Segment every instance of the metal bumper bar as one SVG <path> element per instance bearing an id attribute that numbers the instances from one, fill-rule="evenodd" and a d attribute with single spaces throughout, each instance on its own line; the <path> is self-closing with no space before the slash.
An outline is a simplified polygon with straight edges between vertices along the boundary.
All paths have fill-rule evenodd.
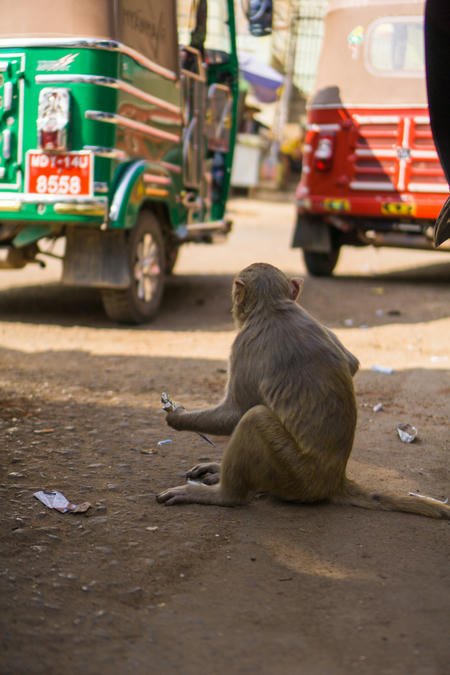
<path id="1" fill-rule="evenodd" d="M 77 197 L 60 195 L 36 194 L 30 194 L 4 193 L 0 195 L 0 211 L 20 212 L 24 205 L 34 204 L 38 207 L 52 205 L 56 214 L 88 215 L 102 217 L 106 217 L 108 205 L 108 199 L 105 197 Z"/>
<path id="2" fill-rule="evenodd" d="M 232 229 L 232 221 L 221 219 L 221 220 L 198 223 L 192 223 L 178 228 L 176 235 L 181 242 L 199 242 L 210 243 L 222 240 Z"/>

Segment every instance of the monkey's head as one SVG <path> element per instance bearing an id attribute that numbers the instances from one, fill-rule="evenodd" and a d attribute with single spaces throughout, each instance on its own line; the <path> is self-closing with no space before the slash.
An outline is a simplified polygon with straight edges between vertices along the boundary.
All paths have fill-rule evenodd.
<path id="1" fill-rule="evenodd" d="M 296 278 L 290 279 L 277 268 L 267 263 L 254 263 L 241 271 L 234 280 L 232 291 L 232 313 L 240 327 L 252 313 L 274 309 L 281 303 L 291 301 L 295 302 L 301 290 L 302 280 Z"/>

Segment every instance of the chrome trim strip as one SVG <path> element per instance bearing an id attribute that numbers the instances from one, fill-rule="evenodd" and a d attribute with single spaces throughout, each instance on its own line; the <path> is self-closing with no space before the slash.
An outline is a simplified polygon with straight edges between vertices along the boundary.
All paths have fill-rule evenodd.
<path id="1" fill-rule="evenodd" d="M 106 86 L 118 88 L 119 79 L 96 75 L 55 73 L 57 74 L 39 74 L 35 76 L 35 82 L 38 84 L 62 84 L 71 83 L 92 84 L 102 86 Z"/>
<path id="2" fill-rule="evenodd" d="M 116 41 L 101 40 L 93 38 L 79 38 L 73 37 L 69 38 L 29 37 L 22 37 L 20 38 L 0 38 L 0 48 L 33 47 L 50 47 L 55 46 L 80 48 L 85 47 L 108 49 L 115 49 Z"/>
<path id="3" fill-rule="evenodd" d="M 12 39 L 4 38 L 0 39 L 0 48 L 35 47 L 49 47 L 56 46 L 72 48 L 81 48 L 102 49 L 110 51 L 118 51 L 132 58 L 140 64 L 148 69 L 161 75 L 167 79 L 175 80 L 179 78 L 176 73 L 157 64 L 135 50 L 115 40 L 101 40 L 97 38 L 16 38 Z"/>
<path id="4" fill-rule="evenodd" d="M 426 192 L 430 193 L 434 192 L 447 194 L 449 191 L 449 186 L 441 184 L 423 183 L 418 183 L 410 182 L 407 188 L 411 191 L 420 192 L 426 193 Z"/>
<path id="5" fill-rule="evenodd" d="M 383 159 L 384 158 L 397 158 L 398 154 L 396 150 L 386 149 L 378 149 L 368 150 L 370 149 L 357 148 L 355 151 L 355 155 L 359 157 L 371 157 Z M 411 159 L 438 159 L 437 152 L 432 150 L 420 150 L 410 149 L 410 155 Z"/>
<path id="6" fill-rule="evenodd" d="M 54 211 L 55 213 L 65 215 L 84 215 L 104 218 L 107 211 L 107 203 L 95 201 L 83 204 L 75 204 L 71 202 L 57 201 L 53 205 Z"/>
<path id="7" fill-rule="evenodd" d="M 161 161 L 160 163 L 162 167 L 167 169 L 168 170 L 173 173 L 180 174 L 181 174 L 182 168 L 181 170 L 181 166 L 170 163 L 165 161 Z"/>
<path id="8" fill-rule="evenodd" d="M 120 150 L 116 148 L 111 148 L 100 146 L 93 146 L 85 145 L 82 149 L 91 152 L 96 156 L 104 157 L 112 159 L 116 159 L 120 161 L 125 161 L 130 158 L 129 154 L 124 151 Z"/>
<path id="9" fill-rule="evenodd" d="M 25 83 L 22 77 L 19 82 L 19 90 L 20 96 L 19 111 L 18 142 L 18 163 L 22 165 L 23 159 L 23 135 L 24 113 L 24 97 Z M 24 57 L 23 57 L 25 62 L 25 55 Z"/>
<path id="10" fill-rule="evenodd" d="M 340 124 L 335 123 L 325 124 L 318 124 L 315 123 L 307 125 L 307 130 L 312 130 L 310 131 L 318 132 L 339 131 L 341 128 Z"/>
<path id="11" fill-rule="evenodd" d="M 167 102 L 119 79 L 97 75 L 73 74 L 51 74 L 49 75 L 36 75 L 35 80 L 37 84 L 55 84 L 59 83 L 64 84 L 68 83 L 77 84 L 90 84 L 118 89 L 173 113 L 179 115 L 181 124 L 181 107 Z"/>
<path id="12" fill-rule="evenodd" d="M 351 181 L 350 184 L 350 188 L 354 190 L 366 190 L 377 191 L 382 190 L 391 191 L 395 191 L 398 189 L 391 183 L 386 182 L 364 181 Z"/>
<path id="13" fill-rule="evenodd" d="M 404 123 L 403 135 L 402 142 L 402 147 L 405 148 L 409 148 L 410 143 L 409 142 L 409 136 L 411 129 L 412 124 L 411 123 L 411 119 L 409 118 L 405 118 Z"/>
<path id="14" fill-rule="evenodd" d="M 389 149 L 380 149 L 378 148 L 373 150 L 361 148 L 355 150 L 355 154 L 357 157 L 380 158 L 380 159 L 387 158 L 397 158 L 397 151 Z"/>
<path id="15" fill-rule="evenodd" d="M 10 128 L 6 128 L 1 132 L 2 142 L 2 153 L 5 160 L 10 160 L 11 156 L 11 132 Z"/>
<path id="16" fill-rule="evenodd" d="M 181 140 L 179 135 L 160 130 L 155 127 L 131 119 L 115 113 L 111 113 L 102 111 L 88 110 L 85 114 L 86 119 L 114 124 L 135 130 L 145 134 L 146 135 L 164 139 L 177 143 Z"/>
<path id="17" fill-rule="evenodd" d="M 48 204 L 60 202 L 64 202 L 74 204 L 81 204 L 97 206 L 107 205 L 108 201 L 106 197 L 96 197 L 86 196 L 76 197 L 56 194 L 54 195 L 42 195 L 31 193 L 0 193 L 0 203 L 11 200 L 18 201 L 25 204 L 42 203 Z"/>
<path id="18" fill-rule="evenodd" d="M 430 124 L 430 120 L 429 116 L 415 116 L 413 119 L 416 124 Z"/>
<path id="19" fill-rule="evenodd" d="M 416 104 L 399 104 L 395 105 L 375 104 L 357 104 L 347 103 L 344 105 L 341 103 L 319 104 L 314 104 L 307 106 L 307 110 L 336 109 L 368 110 L 379 109 L 391 109 L 398 110 L 399 107 L 403 109 L 428 109 L 426 104 L 421 102 Z"/>
<path id="20" fill-rule="evenodd" d="M 13 85 L 12 81 L 6 81 L 3 86 L 3 109 L 5 113 L 10 110 L 12 106 L 13 94 Z"/>
<path id="21" fill-rule="evenodd" d="M 370 124 L 383 124 L 398 123 L 400 120 L 400 116 L 396 115 L 367 115 L 369 116 L 355 114 L 353 117 L 358 123 L 363 125 Z"/>
<path id="22" fill-rule="evenodd" d="M 406 180 L 406 166 L 407 160 L 405 159 L 400 159 L 399 162 L 399 168 L 397 182 L 397 188 L 400 192 L 404 192 L 406 189 L 405 178 Z"/>
<path id="23" fill-rule="evenodd" d="M 21 202 L 19 200 L 15 199 L 6 199 L 4 200 L 0 198 L 0 211 L 8 211 L 17 212 L 21 210 L 22 206 Z"/>
<path id="24" fill-rule="evenodd" d="M 399 170 L 397 184 L 398 189 L 402 192 L 406 189 L 406 173 L 407 163 L 409 163 L 409 159 L 399 157 Z M 408 150 L 410 157 L 410 151 L 409 144 L 410 134 L 412 126 L 411 118 L 405 118 L 404 123 L 402 143 L 402 148 Z"/>
<path id="25" fill-rule="evenodd" d="M 172 181 L 169 177 L 148 173 L 144 173 L 143 175 L 144 181 L 145 182 L 153 183 L 161 185 L 170 185 Z"/>
<path id="26" fill-rule="evenodd" d="M 18 99 L 17 146 L 17 164 L 20 165 L 23 163 L 23 133 L 24 111 L 24 79 L 19 77 L 18 86 L 19 95 Z M 2 64 L 6 64 L 5 71 L 9 64 L 9 59 L 13 58 L 20 59 L 20 72 L 23 72 L 25 68 L 25 54 L 20 52 L 16 53 L 13 52 L 1 54 Z M 22 172 L 19 167 L 16 172 L 16 181 L 13 183 L 0 183 L 0 190 L 8 190 L 12 188 L 18 189 L 21 187 L 22 177 Z"/>
<path id="27" fill-rule="evenodd" d="M 410 155 L 411 159 L 433 159 L 438 160 L 438 158 L 437 151 L 429 150 L 417 150 L 411 149 L 411 151 Z"/>

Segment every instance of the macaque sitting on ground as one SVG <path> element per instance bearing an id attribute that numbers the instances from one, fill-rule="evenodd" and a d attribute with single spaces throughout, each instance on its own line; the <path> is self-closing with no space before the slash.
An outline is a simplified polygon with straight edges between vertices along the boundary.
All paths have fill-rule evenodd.
<path id="1" fill-rule="evenodd" d="M 353 377 L 359 366 L 358 361 L 331 331 L 319 323 L 296 303 L 301 284 L 297 279 L 289 280 L 281 271 L 269 264 L 257 263 L 242 270 L 234 281 L 232 290 L 233 314 L 240 330 L 232 346 L 225 397 L 217 406 L 199 411 L 186 411 L 181 405 L 167 414 L 167 423 L 175 429 L 231 436 L 221 464 L 198 464 L 187 473 L 188 483 L 166 490 L 157 496 L 158 502 L 168 505 L 190 503 L 230 506 L 246 504 L 257 493 L 266 493 L 287 501 L 309 503 L 323 500 L 374 509 L 399 510 L 437 518 L 450 518 L 450 508 L 439 501 L 414 496 L 400 497 L 371 493 L 346 478 L 346 465 L 352 449 L 357 416 Z M 197 479 L 205 484 L 190 482 Z"/>

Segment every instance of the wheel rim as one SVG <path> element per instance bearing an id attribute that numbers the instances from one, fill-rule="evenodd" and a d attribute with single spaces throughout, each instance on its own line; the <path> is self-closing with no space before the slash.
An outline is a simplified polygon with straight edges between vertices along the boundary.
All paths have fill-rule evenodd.
<path id="1" fill-rule="evenodd" d="M 140 301 L 148 303 L 153 297 L 158 285 L 161 272 L 159 257 L 159 251 L 157 243 L 151 234 L 146 233 L 139 242 L 136 248 L 136 258 L 134 268 L 134 276 L 136 284 L 136 293 L 137 297 Z"/>

